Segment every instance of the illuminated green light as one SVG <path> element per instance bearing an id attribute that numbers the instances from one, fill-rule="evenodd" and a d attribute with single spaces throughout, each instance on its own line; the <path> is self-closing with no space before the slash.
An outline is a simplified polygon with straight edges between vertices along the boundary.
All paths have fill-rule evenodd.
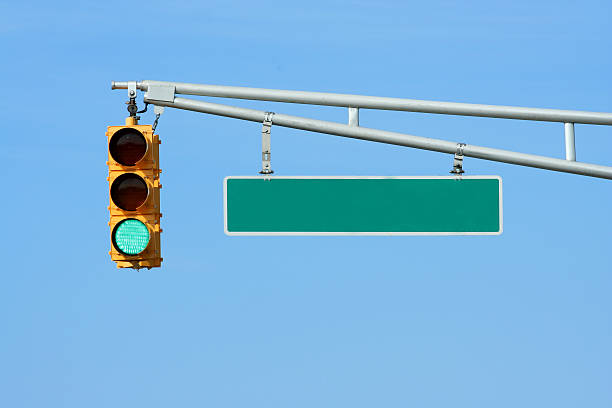
<path id="1" fill-rule="evenodd" d="M 127 219 L 120 222 L 116 227 L 113 235 L 114 243 L 118 250 L 127 255 L 137 255 L 146 249 L 150 239 L 149 231 L 145 224 L 138 220 L 134 219 Z"/>

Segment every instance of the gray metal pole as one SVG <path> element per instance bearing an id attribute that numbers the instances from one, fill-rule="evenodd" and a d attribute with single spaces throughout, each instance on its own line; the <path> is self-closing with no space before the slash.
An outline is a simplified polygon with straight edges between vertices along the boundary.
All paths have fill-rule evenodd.
<path id="1" fill-rule="evenodd" d="M 348 125 L 275 113 L 273 119 L 273 124 L 286 127 L 365 140 L 423 149 L 452 154 L 457 152 L 458 143 L 435 139 L 380 130 Z M 612 167 L 577 162 L 503 150 L 470 145 L 464 145 L 462 155 L 476 158 L 576 174 L 608 179 L 612 179 Z M 152 101 L 145 98 L 145 102 L 153 103 L 158 105 L 258 122 L 264 122 L 265 112 L 257 110 L 229 106 L 182 98 L 174 98 L 174 102 Z"/>
<path id="2" fill-rule="evenodd" d="M 174 86 L 176 94 L 183 94 L 268 101 L 333 106 L 418 112 L 443 114 L 528 120 L 607 125 L 612 125 L 612 113 L 518 107 L 431 101 L 395 98 L 327 93 L 268 89 L 168 82 L 145 80 L 136 84 L 139 90 L 148 91 L 150 85 Z M 116 82 L 112 81 L 112 89 L 127 89 L 128 82 Z"/>
<path id="3" fill-rule="evenodd" d="M 564 123 L 565 137 L 565 142 L 566 160 L 575 161 L 576 159 L 575 142 L 575 138 L 574 123 Z"/>

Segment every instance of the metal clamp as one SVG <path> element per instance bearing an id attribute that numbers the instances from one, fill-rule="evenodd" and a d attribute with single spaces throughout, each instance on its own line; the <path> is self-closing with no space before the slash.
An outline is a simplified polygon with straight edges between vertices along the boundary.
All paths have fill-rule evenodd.
<path id="1" fill-rule="evenodd" d="M 271 168 L 271 136 L 272 118 L 275 112 L 266 112 L 264 116 L 264 120 L 262 126 L 262 170 L 258 173 L 263 174 L 271 174 L 274 172 Z"/>
<path id="2" fill-rule="evenodd" d="M 135 81 L 128 81 L 127 85 L 128 92 L 128 96 L 130 99 L 135 98 L 136 98 L 137 94 L 137 82 Z"/>
<path id="3" fill-rule="evenodd" d="M 137 116 L 138 110 L 136 103 L 137 89 L 137 83 L 134 81 L 128 81 L 128 93 L 129 101 L 125 103 L 128 105 L 127 109 L 131 117 L 135 117 L 137 121 L 140 118 Z"/>
<path id="4" fill-rule="evenodd" d="M 457 146 L 457 150 L 454 156 L 453 165 L 453 166 L 452 170 L 448 173 L 453 174 L 460 175 L 464 173 L 464 171 L 462 167 L 464 155 L 463 154 L 463 150 L 466 145 L 465 143 L 458 143 Z"/>

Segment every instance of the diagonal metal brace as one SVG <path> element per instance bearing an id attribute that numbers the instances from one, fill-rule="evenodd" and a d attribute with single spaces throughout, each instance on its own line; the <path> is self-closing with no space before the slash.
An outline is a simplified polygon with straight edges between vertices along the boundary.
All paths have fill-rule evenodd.
<path id="1" fill-rule="evenodd" d="M 264 116 L 264 120 L 262 126 L 262 169 L 259 174 L 271 174 L 274 172 L 271 168 L 271 135 L 272 119 L 275 112 L 266 112 Z"/>
<path id="2" fill-rule="evenodd" d="M 463 148 L 467 145 L 464 143 L 458 143 L 457 146 L 457 150 L 455 153 L 453 163 L 453 167 L 451 171 L 448 173 L 453 174 L 460 175 L 464 173 L 464 171 L 462 167 L 464 155 L 463 154 Z"/>

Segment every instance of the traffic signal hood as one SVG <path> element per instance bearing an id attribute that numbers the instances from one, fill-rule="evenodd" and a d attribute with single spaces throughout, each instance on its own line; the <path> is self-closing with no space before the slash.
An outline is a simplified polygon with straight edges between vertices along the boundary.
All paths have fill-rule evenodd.
<path id="1" fill-rule="evenodd" d="M 119 268 L 161 267 L 160 226 L 160 188 L 159 176 L 161 172 L 159 168 L 159 137 L 154 133 L 151 125 L 138 125 L 136 118 L 128 117 L 125 126 L 109 126 L 106 134 L 108 142 L 108 153 L 110 210 L 111 258 Z"/>

